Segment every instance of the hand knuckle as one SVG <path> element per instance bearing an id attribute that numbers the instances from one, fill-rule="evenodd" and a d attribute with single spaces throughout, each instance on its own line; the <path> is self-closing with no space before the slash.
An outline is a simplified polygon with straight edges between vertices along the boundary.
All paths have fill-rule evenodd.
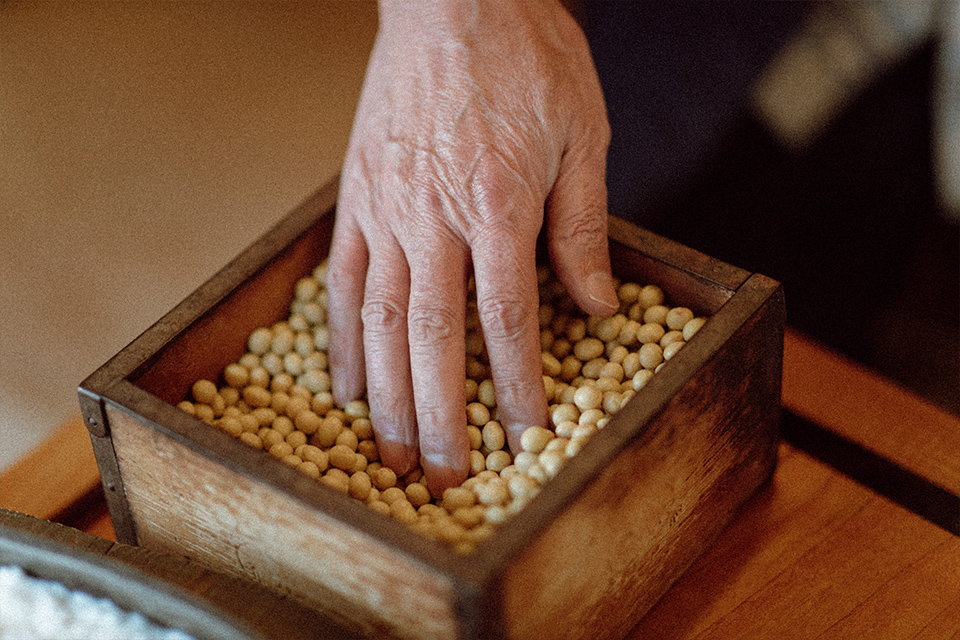
<path id="1" fill-rule="evenodd" d="M 361 311 L 361 315 L 365 330 L 380 334 L 388 334 L 402 331 L 404 327 L 403 309 L 393 301 L 383 298 L 372 298 L 365 301 Z"/>
<path id="2" fill-rule="evenodd" d="M 453 337 L 457 319 L 451 309 L 435 306 L 419 306 L 410 308 L 408 320 L 409 328 L 411 335 L 430 343 L 440 343 L 450 341 Z"/>
<path id="3" fill-rule="evenodd" d="M 499 296 L 493 296 L 483 301 L 479 306 L 479 312 L 483 328 L 488 340 L 513 340 L 519 338 L 526 331 L 531 316 L 525 313 L 525 309 L 520 299 L 511 297 Z"/>
<path id="4" fill-rule="evenodd" d="M 564 220 L 564 224 L 559 228 L 553 231 L 558 234 L 560 241 L 568 240 L 581 242 L 592 239 L 607 239 L 607 218 L 600 204 L 585 207 Z"/>

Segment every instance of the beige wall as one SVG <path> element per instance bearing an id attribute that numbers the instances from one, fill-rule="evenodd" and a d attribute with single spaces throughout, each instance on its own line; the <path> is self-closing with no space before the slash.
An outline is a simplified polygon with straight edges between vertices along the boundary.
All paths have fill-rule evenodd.
<path id="1" fill-rule="evenodd" d="M 316 187 L 335 175 L 341 161 L 376 24 L 376 7 L 370 0 L 330 0 L 309 2 L 77 1 L 0 1 L 0 463 L 2 469 L 77 409 L 76 385 L 219 268 Z"/>

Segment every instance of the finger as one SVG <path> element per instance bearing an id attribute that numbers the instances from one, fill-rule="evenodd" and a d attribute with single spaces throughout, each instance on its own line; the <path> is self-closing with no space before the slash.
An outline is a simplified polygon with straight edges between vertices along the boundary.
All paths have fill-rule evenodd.
<path id="1" fill-rule="evenodd" d="M 465 245 L 459 240 L 441 233 L 439 237 L 433 236 L 407 251 L 410 268 L 410 293 L 407 319 L 412 377 L 422 464 L 431 492 L 437 496 L 447 487 L 460 485 L 466 478 L 469 470 L 469 445 L 465 414 L 465 354 L 464 350 L 467 254 Z"/>
<path id="2" fill-rule="evenodd" d="M 365 239 L 352 214 L 350 202 L 354 197 L 345 194 L 342 198 L 342 204 L 338 209 L 328 261 L 327 275 L 329 347 L 329 362 L 334 399 L 341 407 L 348 401 L 362 397 L 366 387 L 363 347 L 363 330 L 361 318 L 368 258 L 368 251 Z"/>
<path id="3" fill-rule="evenodd" d="M 409 270 L 403 253 L 393 236 L 377 241 L 377 251 L 371 256 L 366 281 L 366 293 L 362 311 L 364 346 L 367 368 L 366 373 L 372 423 L 375 428 L 381 461 L 401 476 L 417 466 L 419 455 L 417 428 L 408 339 L 407 310 L 409 294 Z"/>
<path id="4" fill-rule="evenodd" d="M 607 228 L 607 198 L 605 180 L 605 145 L 591 148 L 582 147 L 566 154 L 562 160 L 559 173 L 547 201 L 547 234 L 549 250 L 554 271 L 573 299 L 586 313 L 606 317 L 615 313 L 619 305 L 611 273 Z"/>
<path id="5" fill-rule="evenodd" d="M 477 303 L 493 377 L 499 418 L 507 434 L 511 450 L 519 453 L 520 436 L 527 427 L 547 425 L 547 403 L 542 376 L 542 364 L 539 335 L 535 237 L 534 233 L 518 246 L 504 237 L 487 246 L 486 242 L 474 247 L 474 266 L 477 294 Z"/>

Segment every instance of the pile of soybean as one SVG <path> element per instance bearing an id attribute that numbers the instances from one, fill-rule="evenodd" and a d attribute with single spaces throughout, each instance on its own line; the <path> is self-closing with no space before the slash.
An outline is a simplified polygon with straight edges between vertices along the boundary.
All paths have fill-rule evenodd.
<path id="1" fill-rule="evenodd" d="M 685 307 L 669 307 L 659 286 L 618 282 L 619 312 L 608 319 L 584 315 L 547 268 L 538 270 L 543 380 L 549 404 L 549 428 L 531 427 L 521 437 L 523 451 L 512 453 L 507 449 L 504 429 L 498 421 L 496 399 L 475 301 L 468 302 L 467 315 L 464 427 L 472 445 L 470 477 L 459 487 L 447 489 L 441 499 L 432 499 L 419 468 L 401 477 L 380 463 L 367 403 L 363 399 L 335 407 L 328 368 L 329 335 L 326 323 L 325 262 L 296 283 L 288 319 L 250 333 L 247 353 L 224 369 L 221 381 L 199 380 L 192 386 L 192 399 L 179 403 L 178 407 L 379 512 L 466 553 L 494 533 L 496 527 L 531 501 L 548 481 L 598 432 L 707 321 Z"/>

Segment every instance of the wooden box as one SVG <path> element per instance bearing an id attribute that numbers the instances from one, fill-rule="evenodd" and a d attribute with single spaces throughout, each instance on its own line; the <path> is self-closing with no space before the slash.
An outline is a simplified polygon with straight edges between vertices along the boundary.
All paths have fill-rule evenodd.
<path id="1" fill-rule="evenodd" d="M 244 353 L 250 331 L 286 317 L 294 283 L 327 255 L 338 185 L 323 188 L 80 385 L 80 403 L 90 431 L 116 531 L 122 542 L 185 555 L 210 567 L 246 577 L 318 609 L 346 627 L 367 635 L 419 638 L 616 638 L 625 635 L 711 542 L 744 502 L 774 471 L 777 451 L 784 321 L 783 290 L 776 281 L 720 262 L 619 220 L 610 219 L 611 256 L 618 276 L 661 286 L 673 303 L 712 317 L 700 331 L 528 505 L 471 554 L 461 554 L 371 510 L 176 408 L 197 378 L 213 379 Z"/>

